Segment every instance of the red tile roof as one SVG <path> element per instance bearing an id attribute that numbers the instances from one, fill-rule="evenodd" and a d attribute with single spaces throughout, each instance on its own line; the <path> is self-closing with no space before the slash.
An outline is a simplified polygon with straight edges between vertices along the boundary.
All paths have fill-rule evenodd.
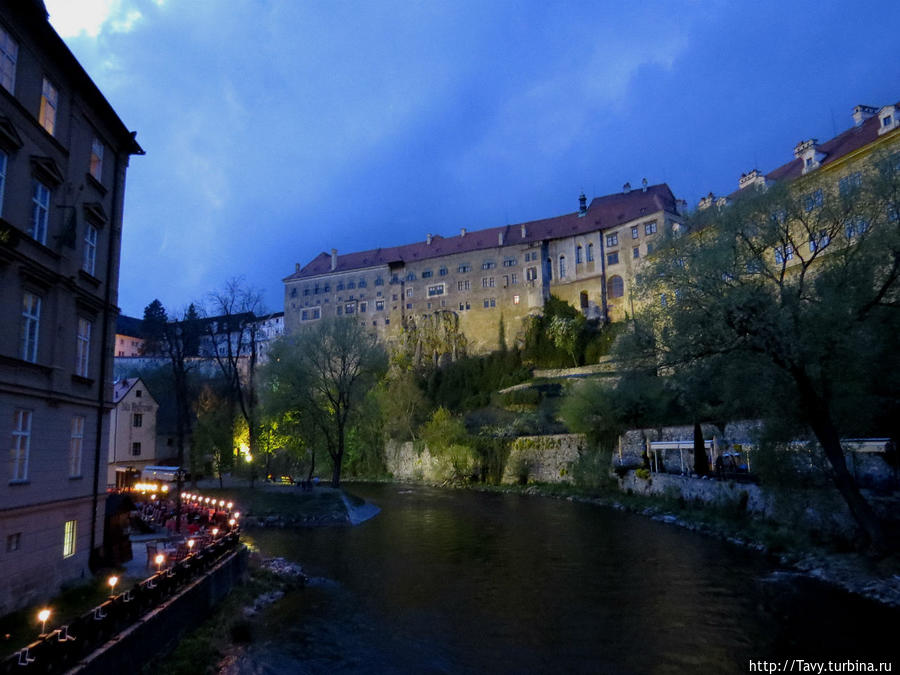
<path id="1" fill-rule="evenodd" d="M 433 236 L 430 244 L 425 241 L 404 245 L 338 255 L 336 268 L 331 270 L 331 256 L 323 252 L 298 271 L 282 280 L 289 281 L 326 274 L 345 272 L 393 263 L 408 263 L 498 247 L 501 233 L 505 245 L 530 244 L 550 239 L 582 234 L 600 229 L 609 229 L 629 221 L 661 211 L 677 213 L 675 197 L 666 183 L 647 187 L 646 192 L 640 189 L 599 197 L 592 200 L 584 217 L 577 212 L 550 218 L 468 232 L 450 237 Z M 525 236 L 520 232 L 524 225 Z"/>
<path id="2" fill-rule="evenodd" d="M 881 123 L 879 114 L 875 114 L 858 126 L 854 126 L 835 137 L 819 145 L 816 150 L 826 155 L 819 165 L 823 167 L 873 142 L 878 139 L 878 131 Z M 765 174 L 766 179 L 772 181 L 792 181 L 803 175 L 803 163 L 801 159 L 796 158 L 791 161 Z M 731 194 L 728 198 L 733 198 L 740 194 L 740 189 Z M 900 102 L 893 105 L 900 106 Z"/>

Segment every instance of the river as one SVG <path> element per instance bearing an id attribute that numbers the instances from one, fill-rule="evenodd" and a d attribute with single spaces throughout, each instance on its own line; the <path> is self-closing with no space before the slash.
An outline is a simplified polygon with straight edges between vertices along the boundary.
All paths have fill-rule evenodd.
<path id="1" fill-rule="evenodd" d="M 787 658 L 872 660 L 893 650 L 900 630 L 897 613 L 825 588 L 777 568 L 758 555 L 683 529 L 603 507 L 528 496 L 448 490 L 393 484 L 354 484 L 348 490 L 382 508 L 376 517 L 356 527 L 295 530 L 256 530 L 246 537 L 267 556 L 281 556 L 300 563 L 313 579 L 308 588 L 289 593 L 266 614 L 265 625 L 237 669 L 243 673 L 567 673 L 748 673 L 751 660 L 782 661 Z"/>

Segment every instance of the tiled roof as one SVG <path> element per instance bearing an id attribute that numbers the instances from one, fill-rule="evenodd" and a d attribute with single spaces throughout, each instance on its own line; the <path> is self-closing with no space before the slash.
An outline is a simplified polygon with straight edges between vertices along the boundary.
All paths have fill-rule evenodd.
<path id="1" fill-rule="evenodd" d="M 284 282 L 327 274 L 345 272 L 393 263 L 407 263 L 499 247 L 499 237 L 503 234 L 503 245 L 530 244 L 549 239 L 571 236 L 613 227 L 660 211 L 676 212 L 676 200 L 667 184 L 648 186 L 646 192 L 639 189 L 592 199 L 584 217 L 575 212 L 560 216 L 517 224 L 471 231 L 450 237 L 433 236 L 430 243 L 423 241 L 405 245 L 338 255 L 335 269 L 331 270 L 331 256 L 323 252 L 298 271 L 284 279 Z M 524 225 L 525 237 L 521 236 Z"/>
<path id="2" fill-rule="evenodd" d="M 823 167 L 877 140 L 879 136 L 880 116 L 876 114 L 863 121 L 859 126 L 855 126 L 843 132 L 837 136 L 817 146 L 817 151 L 825 155 L 819 166 Z M 796 158 L 791 161 L 765 174 L 766 179 L 770 181 L 792 181 L 803 175 L 803 160 Z M 728 198 L 733 198 L 740 194 L 740 190 L 731 193 Z M 894 105 L 900 106 L 900 102 Z"/>
<path id="3" fill-rule="evenodd" d="M 122 399 L 139 380 L 139 378 L 124 378 L 114 383 L 113 398 L 113 403 L 119 403 Z"/>

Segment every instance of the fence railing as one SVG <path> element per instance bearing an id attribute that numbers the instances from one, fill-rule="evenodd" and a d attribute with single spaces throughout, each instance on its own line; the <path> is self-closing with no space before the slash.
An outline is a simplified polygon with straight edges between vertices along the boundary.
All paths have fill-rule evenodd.
<path id="1" fill-rule="evenodd" d="M 60 673 L 76 666 L 80 660 L 160 606 L 193 581 L 200 578 L 212 567 L 240 546 L 239 532 L 234 530 L 223 535 L 177 562 L 105 601 L 69 623 L 43 633 L 40 638 L 0 662 L 0 675 L 15 673 Z"/>

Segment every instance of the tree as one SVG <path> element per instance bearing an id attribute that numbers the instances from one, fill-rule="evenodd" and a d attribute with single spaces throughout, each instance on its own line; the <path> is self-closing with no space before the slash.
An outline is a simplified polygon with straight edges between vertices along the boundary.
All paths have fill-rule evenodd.
<path id="1" fill-rule="evenodd" d="M 192 305 L 178 318 L 172 319 L 159 300 L 155 299 L 145 309 L 142 327 L 146 338 L 141 352 L 150 355 L 162 354 L 168 358 L 172 371 L 176 408 L 176 444 L 178 465 L 183 471 L 185 459 L 185 437 L 190 434 L 191 422 L 189 382 L 189 372 L 192 368 L 188 360 L 190 347 L 196 343 L 198 327 L 196 321 L 190 318 L 197 315 Z M 181 495 L 183 484 L 183 474 L 178 473 L 176 500 L 176 531 L 180 531 Z"/>
<path id="2" fill-rule="evenodd" d="M 211 352 L 228 384 L 237 409 L 247 426 L 250 464 L 250 482 L 251 488 L 256 476 L 256 463 L 259 447 L 258 398 L 256 388 L 256 373 L 258 357 L 258 318 L 263 312 L 261 292 L 243 285 L 242 279 L 235 278 L 228 281 L 222 289 L 210 294 L 210 310 L 213 316 L 205 322 L 206 331 L 211 343 Z"/>
<path id="3" fill-rule="evenodd" d="M 233 464 L 233 408 L 227 397 L 216 392 L 211 385 L 207 384 L 203 388 L 195 404 L 197 422 L 192 444 L 192 455 L 211 457 L 214 473 L 223 488 L 223 475 Z"/>
<path id="4" fill-rule="evenodd" d="M 871 424 L 898 400 L 896 378 L 884 378 L 884 365 L 896 362 L 895 347 L 900 315 L 900 182 L 896 156 L 867 171 L 859 188 L 841 196 L 811 178 L 742 195 L 731 207 L 700 212 L 684 228 L 668 237 L 654 257 L 647 260 L 638 282 L 643 307 L 631 331 L 620 340 L 619 354 L 641 354 L 645 365 L 651 361 L 660 373 L 682 376 L 699 367 L 707 368 L 708 377 L 731 377 L 743 371 L 745 391 L 734 393 L 746 400 L 772 399 L 778 403 L 767 407 L 770 414 L 790 418 L 809 429 L 828 459 L 833 481 L 874 551 L 887 545 L 881 525 L 847 469 L 840 436 L 860 430 L 860 411 L 864 411 L 868 432 L 877 431 Z"/>
<path id="5" fill-rule="evenodd" d="M 302 425 L 313 442 L 322 441 L 332 461 L 332 487 L 339 487 L 348 431 L 354 423 L 354 416 L 361 401 L 386 367 L 386 356 L 373 335 L 367 332 L 356 320 L 348 318 L 325 318 L 294 336 L 284 338 L 272 349 L 270 364 L 265 368 L 266 398 L 270 410 L 290 411 L 303 421 Z"/>

